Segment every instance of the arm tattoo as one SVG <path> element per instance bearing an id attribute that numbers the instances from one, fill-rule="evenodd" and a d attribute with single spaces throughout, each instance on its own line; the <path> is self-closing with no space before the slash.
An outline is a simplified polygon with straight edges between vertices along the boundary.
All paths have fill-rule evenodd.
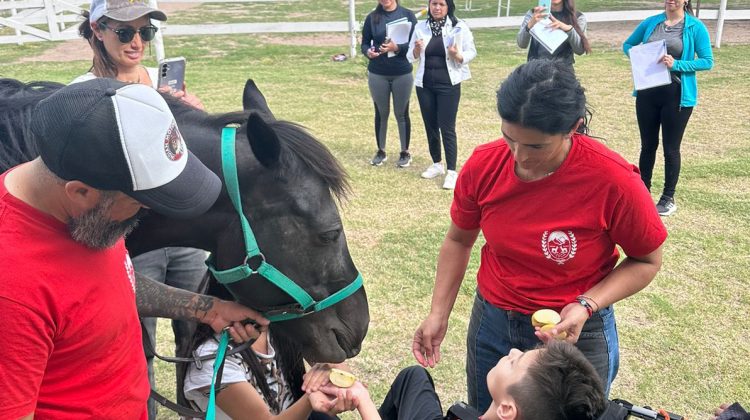
<path id="1" fill-rule="evenodd" d="M 158 317 L 191 321 L 206 322 L 206 315 L 214 307 L 215 299 L 209 296 L 202 295 L 168 286 L 152 280 L 148 277 L 136 272 L 136 303 L 139 316 L 144 317 Z"/>

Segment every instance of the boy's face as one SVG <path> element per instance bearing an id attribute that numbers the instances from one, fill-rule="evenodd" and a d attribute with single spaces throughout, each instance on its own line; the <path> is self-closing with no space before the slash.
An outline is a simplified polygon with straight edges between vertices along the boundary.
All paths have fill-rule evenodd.
<path id="1" fill-rule="evenodd" d="M 511 385 L 521 381 L 529 368 L 536 360 L 541 350 L 539 349 L 522 352 L 516 349 L 511 349 L 508 355 L 502 358 L 497 364 L 489 373 L 487 377 L 488 388 L 495 404 L 498 410 L 497 415 L 502 419 L 517 417 L 517 411 L 513 398 L 509 395 L 507 390 Z"/>

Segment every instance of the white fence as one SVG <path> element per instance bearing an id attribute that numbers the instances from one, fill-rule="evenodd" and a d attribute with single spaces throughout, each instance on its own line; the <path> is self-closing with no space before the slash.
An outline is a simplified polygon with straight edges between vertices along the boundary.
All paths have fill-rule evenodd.
<path id="1" fill-rule="evenodd" d="M 78 38 L 77 28 L 81 19 L 80 15 L 90 0 L 0 0 L 0 44 L 66 40 Z M 355 22 L 354 1 L 350 0 L 350 21 L 251 23 L 193 25 L 176 25 L 162 24 L 163 29 L 159 31 L 155 45 L 158 57 L 163 56 L 161 34 L 167 36 L 209 34 L 284 33 L 307 32 L 349 32 L 351 39 L 351 55 L 356 53 L 356 32 L 359 27 L 359 22 Z M 589 22 L 639 20 L 659 12 L 659 10 L 638 10 L 618 12 L 587 12 L 586 17 Z M 471 28 L 513 27 L 520 25 L 522 16 L 506 16 L 501 17 L 465 19 Z M 701 10 L 701 19 L 750 20 L 750 10 L 727 10 L 723 17 L 718 10 Z M 203 2 L 203 0 L 160 0 L 161 3 Z M 250 2 L 274 0 L 211 0 L 216 1 Z M 717 25 L 717 47 L 720 42 L 721 25 Z M 466 7 L 471 7 L 468 1 Z"/>

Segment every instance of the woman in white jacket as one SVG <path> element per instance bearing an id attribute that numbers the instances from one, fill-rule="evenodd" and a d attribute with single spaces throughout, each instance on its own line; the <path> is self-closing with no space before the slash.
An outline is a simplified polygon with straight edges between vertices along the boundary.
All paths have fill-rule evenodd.
<path id="1" fill-rule="evenodd" d="M 468 63 L 477 56 L 471 31 L 464 21 L 458 20 L 454 15 L 455 5 L 453 0 L 429 0 L 428 19 L 418 23 L 411 39 L 407 59 L 412 62 L 420 60 L 415 78 L 416 89 L 433 164 L 424 171 L 421 176 L 430 179 L 446 174 L 443 185 L 444 189 L 454 189 L 456 181 L 457 140 L 455 126 L 460 96 L 460 84 L 471 77 Z M 441 152 L 441 143 L 445 150 L 447 169 L 443 166 Z"/>

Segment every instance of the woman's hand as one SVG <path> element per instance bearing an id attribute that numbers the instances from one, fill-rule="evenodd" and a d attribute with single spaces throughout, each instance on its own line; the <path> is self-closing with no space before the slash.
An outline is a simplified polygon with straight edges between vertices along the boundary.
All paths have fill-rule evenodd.
<path id="1" fill-rule="evenodd" d="M 583 326 L 589 317 L 587 309 L 577 302 L 573 302 L 565 306 L 561 312 L 561 321 L 551 331 L 545 332 L 540 331 L 540 327 L 536 327 L 535 335 L 545 344 L 554 339 L 556 335 L 564 331 L 568 335 L 564 340 L 574 345 L 578 340 Z"/>
<path id="2" fill-rule="evenodd" d="M 158 91 L 163 93 L 167 93 L 174 97 L 179 99 L 193 107 L 201 110 L 205 110 L 205 108 L 201 101 L 194 95 L 187 93 L 185 84 L 183 84 L 183 90 L 176 90 L 172 89 L 168 86 L 165 86 L 158 89 Z"/>
<path id="3" fill-rule="evenodd" d="M 551 22 L 549 25 L 549 28 L 556 29 L 560 29 L 564 31 L 564 32 L 568 32 L 573 29 L 573 26 L 565 23 L 557 19 L 552 15 L 548 15 Z"/>
<path id="4" fill-rule="evenodd" d="M 318 392 L 311 394 L 311 403 L 318 398 L 317 394 L 323 394 L 328 398 L 328 402 L 322 405 L 330 407 L 325 412 L 330 415 L 335 415 L 345 411 L 351 411 L 359 408 L 361 402 L 365 401 L 370 399 L 369 393 L 366 387 L 360 381 L 356 381 L 350 388 L 340 388 L 330 384 L 324 386 Z M 313 403 L 313 410 L 318 411 Z"/>
<path id="5" fill-rule="evenodd" d="M 446 49 L 449 55 L 449 57 L 458 63 L 463 63 L 463 57 L 458 51 L 458 49 L 455 43 Z"/>
<path id="6" fill-rule="evenodd" d="M 666 54 L 663 58 L 662 56 L 661 62 L 665 64 L 670 70 L 673 68 L 674 62 L 675 61 L 672 55 Z"/>
<path id="7" fill-rule="evenodd" d="M 373 59 L 377 58 L 381 53 L 375 47 L 371 47 L 371 48 L 367 50 L 367 54 L 368 58 Z"/>
<path id="8" fill-rule="evenodd" d="M 418 363 L 424 367 L 434 367 L 440 360 L 440 346 L 446 334 L 448 325 L 447 320 L 440 319 L 438 316 L 431 314 L 421 324 L 414 334 L 412 348 L 413 354 Z"/>
<path id="9" fill-rule="evenodd" d="M 413 55 L 415 59 L 420 57 L 422 51 L 424 47 L 424 40 L 420 39 L 417 39 L 414 44 Z"/>
<path id="10" fill-rule="evenodd" d="M 532 8 L 532 15 L 528 23 L 527 22 L 527 27 L 529 30 L 532 29 L 535 24 L 544 19 L 547 15 L 548 11 L 546 11 L 544 7 L 540 6 Z"/>
<path id="11" fill-rule="evenodd" d="M 395 53 L 399 51 L 398 45 L 392 40 L 388 39 L 380 46 L 379 50 L 381 54 L 384 53 L 391 52 Z"/>

